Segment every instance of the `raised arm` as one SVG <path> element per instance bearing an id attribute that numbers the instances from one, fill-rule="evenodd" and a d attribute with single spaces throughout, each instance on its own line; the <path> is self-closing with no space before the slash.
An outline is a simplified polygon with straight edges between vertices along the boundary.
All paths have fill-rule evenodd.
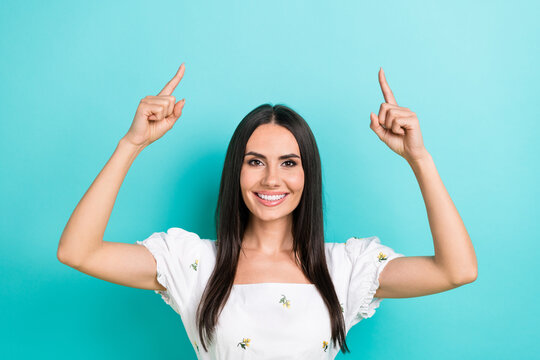
<path id="1" fill-rule="evenodd" d="M 74 210 L 60 238 L 57 254 L 59 261 L 82 272 L 101 279 L 127 286 L 148 289 L 164 289 L 156 280 L 156 264 L 152 254 L 142 245 L 103 241 L 104 233 L 120 188 L 131 165 L 140 152 L 150 144 L 161 137 L 170 129 L 181 115 L 185 100 L 177 102 L 172 93 L 183 76 L 185 67 L 183 63 L 175 75 L 157 96 L 148 96 L 141 100 L 129 131 L 119 142 L 112 156 L 86 192 Z"/>
<path id="2" fill-rule="evenodd" d="M 417 178 L 425 204 L 434 245 L 435 256 L 420 256 L 402 257 L 394 259 L 388 264 L 380 275 L 379 284 L 375 297 L 388 298 L 414 297 L 442 292 L 474 281 L 477 276 L 477 262 L 473 245 L 463 222 L 438 173 L 432 158 L 424 146 L 417 116 L 410 109 L 398 106 L 393 94 L 386 80 L 382 67 L 379 73 L 379 80 L 385 101 L 381 106 L 378 116 L 371 112 L 371 128 L 383 142 L 395 152 L 407 160 Z"/>

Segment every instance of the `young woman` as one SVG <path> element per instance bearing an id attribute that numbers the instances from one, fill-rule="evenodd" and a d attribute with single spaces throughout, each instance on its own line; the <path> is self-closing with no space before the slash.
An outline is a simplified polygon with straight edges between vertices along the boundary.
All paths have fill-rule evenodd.
<path id="1" fill-rule="evenodd" d="M 132 244 L 104 241 L 103 235 L 119 189 L 131 164 L 140 152 L 171 129 L 182 113 L 184 99 L 178 102 L 171 95 L 183 76 L 185 68 L 183 63 L 174 77 L 157 96 L 146 96 L 140 103 L 130 129 L 120 141 L 114 153 L 73 212 L 60 239 L 58 257 L 61 262 L 92 276 L 125 286 L 155 290 L 180 315 L 198 357 L 205 359 L 333 359 L 340 350 L 349 352 L 345 339 L 347 332 L 362 319 L 371 317 L 383 298 L 407 298 L 439 293 L 474 281 L 477 276 L 477 263 L 474 249 L 464 225 L 438 174 L 431 156 L 424 147 L 417 117 L 410 109 L 398 106 L 381 69 L 378 77 L 385 100 L 377 114 L 371 113 L 371 128 L 382 141 L 409 163 L 417 178 L 426 206 L 434 243 L 435 255 L 407 257 L 382 244 L 377 237 L 350 238 L 344 243 L 325 242 L 323 232 L 321 163 L 315 139 L 306 121 L 287 106 L 264 104 L 251 111 L 240 123 L 233 135 L 226 154 L 215 217 L 217 240 L 202 239 L 196 234 L 180 228 L 155 233 L 145 240 Z"/>

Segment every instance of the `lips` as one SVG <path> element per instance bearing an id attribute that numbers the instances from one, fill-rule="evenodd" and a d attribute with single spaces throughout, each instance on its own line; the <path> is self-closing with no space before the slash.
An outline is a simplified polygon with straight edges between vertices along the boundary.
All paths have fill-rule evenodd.
<path id="1" fill-rule="evenodd" d="M 266 192 L 262 191 L 264 192 L 258 192 L 259 194 L 268 195 L 280 195 L 284 194 L 286 195 L 282 198 L 277 200 L 266 200 L 259 197 L 256 192 L 252 192 L 253 196 L 262 204 L 269 207 L 277 206 L 287 199 L 287 198 L 289 194 L 281 192 L 282 193 L 276 193 Z"/>
<path id="2" fill-rule="evenodd" d="M 278 195 L 287 194 L 287 192 L 279 192 L 263 191 L 256 191 L 255 193 L 261 194 L 264 195 Z"/>

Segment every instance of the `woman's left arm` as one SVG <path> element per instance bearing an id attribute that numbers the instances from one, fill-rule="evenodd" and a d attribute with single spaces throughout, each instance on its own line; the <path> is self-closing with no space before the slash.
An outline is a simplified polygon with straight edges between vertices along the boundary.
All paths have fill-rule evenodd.
<path id="1" fill-rule="evenodd" d="M 396 258 L 389 262 L 381 274 L 379 280 L 379 288 L 374 296 L 395 298 L 421 296 L 445 291 L 473 281 L 477 278 L 477 261 L 473 245 L 463 222 L 439 175 L 432 157 L 424 146 L 417 116 L 410 109 L 398 106 L 381 67 L 379 74 L 379 81 L 386 102 L 381 105 L 379 115 L 371 114 L 371 128 L 383 142 L 395 152 L 407 160 L 417 179 L 425 203 L 434 244 L 435 256 L 417 256 Z"/>
<path id="2" fill-rule="evenodd" d="M 434 244 L 435 255 L 434 260 L 448 275 L 453 282 L 460 284 L 472 282 L 477 278 L 477 261 L 473 245 L 463 222 L 437 171 L 432 157 L 428 154 L 426 158 L 416 160 L 410 164 L 419 184 L 424 200 Z"/>

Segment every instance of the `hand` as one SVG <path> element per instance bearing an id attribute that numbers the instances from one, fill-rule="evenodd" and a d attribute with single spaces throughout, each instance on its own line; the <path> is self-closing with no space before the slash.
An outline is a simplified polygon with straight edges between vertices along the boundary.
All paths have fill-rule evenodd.
<path id="1" fill-rule="evenodd" d="M 170 80 L 157 96 L 147 96 L 141 100 L 130 128 L 124 137 L 124 139 L 137 146 L 147 146 L 164 135 L 168 131 L 172 128 L 176 121 L 181 115 L 185 102 L 185 98 L 177 102 L 175 97 L 171 95 L 184 75 L 185 67 L 184 63 L 182 63 L 174 77 Z"/>
<path id="2" fill-rule="evenodd" d="M 370 114 L 371 122 L 370 127 L 386 145 L 409 162 L 424 158 L 428 153 L 424 146 L 418 119 L 415 113 L 408 108 L 398 106 L 393 94 L 386 80 L 382 67 L 379 72 L 379 80 L 385 102 L 381 104 L 378 116 L 373 113 Z"/>

